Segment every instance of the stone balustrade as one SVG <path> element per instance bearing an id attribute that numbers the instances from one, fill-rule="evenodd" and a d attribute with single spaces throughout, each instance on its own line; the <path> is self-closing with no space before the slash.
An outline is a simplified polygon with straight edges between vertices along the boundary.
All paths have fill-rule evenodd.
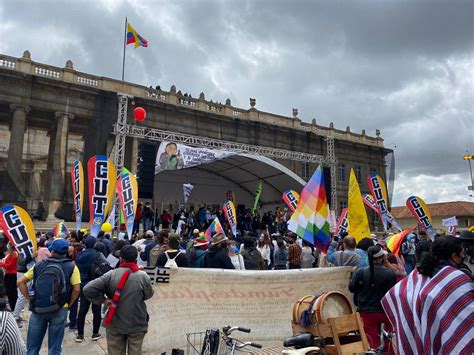
<path id="1" fill-rule="evenodd" d="M 250 99 L 251 108 L 247 110 L 231 106 L 229 99 L 223 104 L 205 100 L 203 92 L 198 98 L 193 98 L 188 95 L 182 95 L 173 85 L 169 92 L 158 89 L 148 88 L 144 86 L 109 78 L 96 76 L 75 71 L 71 61 L 67 62 L 65 67 L 61 68 L 34 62 L 30 59 L 30 53 L 26 50 L 21 58 L 17 58 L 0 54 L 0 69 L 5 69 L 22 72 L 28 74 L 86 86 L 107 91 L 126 93 L 133 96 L 198 110 L 229 117 L 234 119 L 253 120 L 274 125 L 311 132 L 318 135 L 334 137 L 336 139 L 376 146 L 383 147 L 383 141 L 378 130 L 376 137 L 366 136 L 364 129 L 361 134 L 351 132 L 350 129 L 342 130 L 335 129 L 333 124 L 327 127 L 317 125 L 314 120 L 311 124 L 300 120 L 297 116 L 297 109 L 293 109 L 293 117 L 282 116 L 257 110 L 255 106 L 255 99 Z"/>

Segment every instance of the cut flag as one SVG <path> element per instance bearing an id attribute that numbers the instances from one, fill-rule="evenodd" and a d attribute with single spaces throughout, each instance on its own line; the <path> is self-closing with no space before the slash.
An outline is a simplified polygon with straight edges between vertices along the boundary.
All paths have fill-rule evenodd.
<path id="1" fill-rule="evenodd" d="M 341 237 L 343 233 L 347 233 L 349 228 L 348 219 L 347 220 L 348 212 L 348 208 L 344 208 L 341 212 L 341 214 L 338 220 L 338 222 L 336 226 L 336 235 L 340 237 Z"/>
<path id="2" fill-rule="evenodd" d="M 354 237 L 357 242 L 364 238 L 370 238 L 370 230 L 368 222 L 367 214 L 365 208 L 362 196 L 360 191 L 359 184 L 357 180 L 353 169 L 351 169 L 349 181 L 348 202 L 348 215 L 349 231 L 349 235 Z"/>
<path id="3" fill-rule="evenodd" d="M 330 240 L 330 226 L 328 220 L 328 209 L 326 193 L 324 181 L 323 167 L 319 165 L 314 174 L 302 190 L 297 207 L 288 224 L 288 229 L 292 231 L 303 239 L 315 246 L 326 253 Z"/>
<path id="4" fill-rule="evenodd" d="M 221 233 L 225 235 L 225 233 L 221 224 L 218 218 L 216 217 L 212 223 L 210 224 L 205 233 L 205 237 L 208 242 L 210 241 L 212 235 L 216 233 Z"/>
<path id="5" fill-rule="evenodd" d="M 186 183 L 184 184 L 183 185 L 184 203 L 186 203 L 191 194 L 192 191 L 194 187 L 193 185 L 189 183 Z"/>
<path id="6" fill-rule="evenodd" d="M 231 227 L 232 233 L 236 238 L 237 234 L 237 220 L 235 207 L 232 201 L 227 201 L 223 206 L 223 211 L 229 225 Z"/>
<path id="7" fill-rule="evenodd" d="M 388 249 L 396 256 L 398 256 L 400 251 L 400 248 L 406 236 L 414 231 L 417 227 L 416 226 L 414 227 L 403 231 L 386 238 L 386 244 Z"/>
<path id="8" fill-rule="evenodd" d="M 127 27 L 126 44 L 133 44 L 134 42 L 135 46 L 133 47 L 137 48 L 140 46 L 144 47 L 148 47 L 148 41 L 138 34 L 134 28 L 129 24 L 131 23 L 127 23 Z"/>
<path id="9" fill-rule="evenodd" d="M 410 212 L 414 217 L 422 228 L 425 231 L 432 241 L 434 241 L 435 232 L 433 226 L 431 216 L 428 208 L 426 204 L 423 199 L 417 196 L 411 196 L 406 200 L 406 204 Z"/>
<path id="10" fill-rule="evenodd" d="M 296 210 L 300 196 L 299 195 L 296 191 L 288 189 L 289 190 L 284 191 L 282 195 L 282 198 L 287 205 L 293 213 Z"/>

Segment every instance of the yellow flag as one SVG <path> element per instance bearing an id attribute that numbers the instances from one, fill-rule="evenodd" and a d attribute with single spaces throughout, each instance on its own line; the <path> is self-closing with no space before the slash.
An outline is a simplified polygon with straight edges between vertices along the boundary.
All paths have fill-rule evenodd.
<path id="1" fill-rule="evenodd" d="M 353 169 L 351 169 L 349 182 L 348 203 L 348 212 L 349 230 L 349 234 L 355 238 L 357 242 L 364 238 L 370 238 L 370 230 L 367 216 L 360 190 L 359 185 L 357 180 Z"/>

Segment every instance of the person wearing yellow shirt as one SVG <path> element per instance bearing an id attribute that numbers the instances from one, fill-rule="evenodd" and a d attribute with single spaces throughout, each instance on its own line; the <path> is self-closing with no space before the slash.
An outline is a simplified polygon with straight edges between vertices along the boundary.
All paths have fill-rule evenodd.
<path id="1" fill-rule="evenodd" d="M 55 239 L 49 248 L 51 252 L 51 257 L 37 264 L 27 271 L 17 284 L 20 291 L 30 302 L 30 308 L 32 312 L 29 322 L 27 338 L 27 355 L 38 355 L 40 350 L 47 330 L 48 330 L 48 355 L 61 354 L 62 349 L 61 345 L 64 337 L 64 328 L 69 308 L 78 298 L 80 291 L 80 274 L 78 269 L 71 260 L 66 259 L 69 245 L 65 239 Z M 27 283 L 33 279 L 33 288 L 34 296 L 29 294 Z M 56 290 L 54 285 L 58 285 Z"/>

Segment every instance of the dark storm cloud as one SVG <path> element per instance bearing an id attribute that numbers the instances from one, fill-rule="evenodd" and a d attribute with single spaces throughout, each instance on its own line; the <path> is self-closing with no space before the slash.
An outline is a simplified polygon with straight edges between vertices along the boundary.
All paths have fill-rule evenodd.
<path id="1" fill-rule="evenodd" d="M 424 173 L 434 185 L 445 174 L 455 175 L 458 182 L 468 178 L 467 166 L 461 157 L 466 149 L 473 149 L 474 135 L 472 124 L 474 119 L 473 34 L 474 2 L 466 1 L 273 1 L 61 1 L 57 0 L 31 1 L 4 0 L 1 10 L 0 29 L 4 34 L 0 47 L 0 52 L 19 57 L 24 49 L 30 49 L 33 60 L 63 66 L 67 59 L 72 59 L 77 70 L 119 79 L 121 71 L 123 22 L 125 14 L 141 35 L 149 40 L 149 48 L 127 49 L 127 80 L 145 85 L 159 85 L 167 91 L 172 84 L 196 97 L 203 90 L 207 98 L 223 102 L 228 96 L 237 107 L 249 108 L 248 97 L 256 97 L 258 109 L 290 116 L 292 107 L 297 107 L 303 120 L 317 119 L 318 124 L 328 125 L 331 121 L 341 130 L 348 126 L 357 133 L 366 128 L 368 134 L 374 134 L 375 129 L 380 129 L 388 147 L 396 147 L 397 164 L 401 185 L 419 184 Z M 448 192 L 440 196 L 432 195 L 432 199 L 451 199 Z M 454 196 L 462 196 L 458 186 Z"/>

